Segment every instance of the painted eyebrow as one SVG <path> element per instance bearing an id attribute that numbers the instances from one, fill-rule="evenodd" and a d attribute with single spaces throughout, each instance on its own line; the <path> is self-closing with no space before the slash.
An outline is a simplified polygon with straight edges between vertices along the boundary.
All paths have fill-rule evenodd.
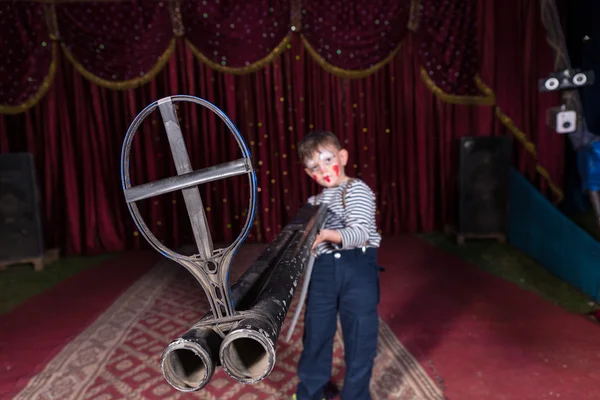
<path id="1" fill-rule="evenodd" d="M 334 157 L 333 153 L 332 153 L 328 151 L 324 151 L 319 154 L 319 159 L 322 160 L 323 160 L 330 157 L 332 158 Z"/>

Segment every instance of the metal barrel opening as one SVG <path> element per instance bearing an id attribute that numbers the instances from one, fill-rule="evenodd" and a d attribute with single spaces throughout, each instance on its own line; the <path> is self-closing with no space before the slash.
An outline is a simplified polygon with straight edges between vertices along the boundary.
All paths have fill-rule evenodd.
<path id="1" fill-rule="evenodd" d="M 163 375 L 170 385 L 181 391 L 188 392 L 200 390 L 209 382 L 214 372 L 215 366 L 213 361 L 208 351 L 199 344 L 192 342 L 175 342 L 168 346 L 163 353 L 161 364 Z"/>
<path id="2" fill-rule="evenodd" d="M 244 383 L 254 383 L 260 381 L 270 374 L 275 364 L 275 350 L 273 344 L 263 335 L 255 330 L 247 329 L 239 329 L 231 332 L 224 340 L 221 347 L 220 356 L 221 363 L 226 372 L 232 377 L 237 380 Z"/>

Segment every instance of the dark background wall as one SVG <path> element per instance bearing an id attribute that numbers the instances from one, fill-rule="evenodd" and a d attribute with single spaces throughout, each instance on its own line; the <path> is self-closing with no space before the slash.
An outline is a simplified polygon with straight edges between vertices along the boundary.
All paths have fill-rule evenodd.
<path id="1" fill-rule="evenodd" d="M 600 136 L 600 0 L 564 0 L 559 3 L 565 24 L 567 43 L 573 67 L 594 71 L 596 76 L 596 83 L 580 90 L 584 113 L 590 131 Z M 587 199 L 581 194 L 581 184 L 577 170 L 576 153 L 567 145 L 566 169 L 566 192 L 565 211 L 571 213 L 577 213 L 588 209 Z"/>

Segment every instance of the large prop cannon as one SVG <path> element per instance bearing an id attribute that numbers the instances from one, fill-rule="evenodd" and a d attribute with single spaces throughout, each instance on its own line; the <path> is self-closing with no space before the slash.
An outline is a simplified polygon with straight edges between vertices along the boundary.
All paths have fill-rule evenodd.
<path id="1" fill-rule="evenodd" d="M 229 282 L 231 260 L 245 239 L 251 227 L 256 207 L 256 178 L 248 149 L 236 127 L 222 111 L 207 101 L 196 97 L 179 95 L 164 98 L 149 105 L 133 120 L 124 140 L 121 158 L 121 176 L 123 189 L 128 208 L 140 232 L 157 251 L 186 268 L 196 279 L 206 294 L 210 305 L 210 311 L 186 332 L 167 346 L 161 357 L 161 368 L 165 378 L 172 387 L 185 392 L 200 390 L 209 382 L 217 366 L 221 365 L 232 378 L 244 383 L 255 383 L 267 377 L 275 365 L 277 341 L 292 299 L 310 255 L 310 250 L 325 217 L 327 208 L 305 205 L 292 220 L 232 287 Z M 207 108 L 219 116 L 234 136 L 244 156 L 240 159 L 196 171 L 192 170 L 175 107 L 176 102 L 191 102 Z M 197 185 L 242 174 L 248 174 L 250 186 L 249 212 L 239 235 L 227 248 L 214 249 Z M 137 201 L 178 190 L 182 191 L 191 224 L 198 253 L 191 256 L 182 255 L 164 246 L 152 233 L 144 222 L 136 204 Z M 132 186 L 130 179 L 130 153 L 134 137 L 141 122 L 157 109 L 161 114 L 178 175 L 153 182 Z"/>
<path id="2" fill-rule="evenodd" d="M 231 298 L 235 306 L 233 316 L 214 320 L 213 314 L 209 313 L 196 323 L 181 337 L 173 341 L 163 352 L 161 366 L 165 378 L 172 386 L 182 391 L 193 391 L 201 389 L 209 382 L 216 366 L 221 365 L 232 378 L 244 383 L 255 383 L 267 377 L 275 365 L 275 348 L 283 324 L 306 263 L 319 226 L 324 219 L 325 209 L 307 205 L 300 210 L 295 220 L 286 226 L 278 236 L 232 287 Z"/>

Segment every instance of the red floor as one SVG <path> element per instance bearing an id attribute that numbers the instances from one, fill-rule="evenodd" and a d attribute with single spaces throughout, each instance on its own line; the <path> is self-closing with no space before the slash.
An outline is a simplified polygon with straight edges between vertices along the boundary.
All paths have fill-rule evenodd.
<path id="1" fill-rule="evenodd" d="M 523 291 L 514 285 L 489 275 L 413 237 L 385 238 L 379 261 L 388 270 L 381 275 L 382 297 L 380 312 L 382 317 L 427 371 L 443 385 L 448 400 L 600 399 L 600 325 L 582 317 L 570 314 L 533 294 Z M 66 344 L 108 307 L 126 288 L 160 258 L 155 252 L 128 254 L 117 260 L 84 272 L 24 304 L 0 318 L 0 399 L 9 399 Z"/>
<path id="2" fill-rule="evenodd" d="M 577 315 L 573 315 L 533 294 L 523 291 L 515 285 L 490 275 L 413 237 L 385 239 L 380 255 L 380 264 L 386 267 L 381 280 L 382 300 L 379 312 L 401 341 L 432 375 L 442 378 L 447 400 L 544 399 L 571 399 L 575 400 L 600 399 L 600 325 Z"/>
<path id="3" fill-rule="evenodd" d="M 27 301 L 8 313 L 0 316 L 0 399 L 10 399 L 64 347 L 113 303 L 116 298 L 158 261 L 160 255 L 153 251 L 139 251 L 126 254 L 98 265 L 62 282 L 49 290 Z"/>

